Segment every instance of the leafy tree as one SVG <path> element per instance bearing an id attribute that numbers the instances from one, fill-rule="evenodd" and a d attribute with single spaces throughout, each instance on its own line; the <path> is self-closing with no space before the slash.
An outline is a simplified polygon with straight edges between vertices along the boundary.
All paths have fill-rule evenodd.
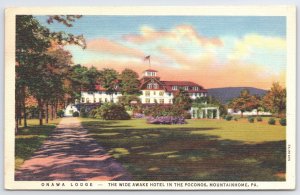
<path id="1" fill-rule="evenodd" d="M 121 73 L 119 77 L 120 81 L 120 85 L 121 93 L 124 95 L 136 95 L 140 94 L 140 90 L 139 88 L 140 84 L 139 77 L 138 73 L 130 69 L 124 69 Z"/>
<path id="2" fill-rule="evenodd" d="M 236 98 L 235 98 L 230 102 L 229 106 L 235 110 L 236 112 L 237 110 L 241 111 L 241 117 L 243 117 L 243 113 L 246 111 L 252 111 L 253 109 L 257 109 L 259 106 L 259 100 L 257 97 L 257 96 L 250 95 L 250 94 L 249 90 L 245 89 L 243 89 L 242 91 L 241 89 L 240 96 Z"/>
<path id="3" fill-rule="evenodd" d="M 263 104 L 265 108 L 269 111 L 278 115 L 285 115 L 286 109 L 286 88 L 283 88 L 278 82 L 274 82 L 276 83 L 273 83 L 271 88 L 264 97 L 263 100 Z"/>
<path id="4" fill-rule="evenodd" d="M 107 93 L 111 95 L 111 100 L 113 103 L 113 95 L 117 90 L 119 86 L 118 77 L 118 72 L 116 70 L 112 69 L 104 68 L 106 69 L 101 70 L 100 73 L 100 79 L 99 79 L 101 84 L 106 90 Z"/>
<path id="5" fill-rule="evenodd" d="M 37 99 L 38 103 L 40 119 L 40 124 L 42 124 L 43 108 L 45 104 L 50 98 L 49 93 L 54 89 L 59 89 L 62 82 L 57 82 L 57 78 L 59 80 L 64 76 L 60 75 L 62 71 L 61 67 L 57 68 L 53 65 L 53 58 L 57 58 L 48 53 L 51 47 L 53 42 L 59 45 L 76 44 L 85 48 L 85 41 L 82 35 L 77 36 L 63 32 L 52 32 L 47 28 L 41 25 L 36 18 L 30 15 L 18 15 L 16 18 L 16 94 L 16 132 L 19 127 L 17 121 L 21 118 L 21 108 L 23 108 L 24 122 L 26 126 L 26 112 L 25 99 L 29 94 L 34 96 Z M 76 19 L 80 17 L 76 16 L 70 15 L 68 16 L 49 16 L 49 23 L 54 21 L 72 23 Z M 56 59 L 57 62 L 66 57 L 66 55 L 60 59 Z M 54 73 L 53 69 L 60 70 L 60 71 Z"/>
<path id="6" fill-rule="evenodd" d="M 188 92 L 183 89 L 178 89 L 180 90 L 176 93 L 175 94 L 173 100 L 173 104 L 178 107 L 184 110 L 188 110 L 190 109 L 192 105 L 192 101 L 188 93 Z"/>

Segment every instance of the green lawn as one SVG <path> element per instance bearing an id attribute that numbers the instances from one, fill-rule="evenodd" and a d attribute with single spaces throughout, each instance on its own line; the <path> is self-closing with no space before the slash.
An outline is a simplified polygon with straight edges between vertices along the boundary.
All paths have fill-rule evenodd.
<path id="1" fill-rule="evenodd" d="M 134 180 L 155 180 L 160 181 L 174 180 L 237 181 L 270 181 L 285 180 L 285 127 L 277 125 L 269 125 L 265 123 L 249 123 L 242 119 L 238 121 L 212 120 L 188 120 L 188 124 L 182 125 L 157 125 L 147 124 L 144 119 L 136 119 L 124 121 L 106 121 L 95 119 L 81 119 L 84 127 L 88 129 L 90 134 L 115 158 L 132 174 Z"/>
<path id="2" fill-rule="evenodd" d="M 21 126 L 15 138 L 15 167 L 16 169 L 20 167 L 26 159 L 29 159 L 32 155 L 42 144 L 45 139 L 50 135 L 52 131 L 56 126 L 59 123 L 60 119 L 56 119 L 52 121 L 49 120 L 49 124 L 44 124 L 43 126 L 39 126 L 38 123 L 38 119 L 29 119 L 28 122 L 28 126 L 29 127 L 25 128 Z"/>

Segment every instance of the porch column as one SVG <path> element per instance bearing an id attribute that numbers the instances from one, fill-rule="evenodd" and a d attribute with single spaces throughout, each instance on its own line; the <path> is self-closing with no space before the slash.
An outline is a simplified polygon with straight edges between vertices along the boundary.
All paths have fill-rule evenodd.
<path id="1" fill-rule="evenodd" d="M 208 118 L 207 112 L 207 108 L 205 108 L 205 118 Z"/>
<path id="2" fill-rule="evenodd" d="M 219 108 L 217 108 L 216 111 L 217 111 L 216 114 L 216 118 L 219 119 L 220 119 L 219 112 Z"/>

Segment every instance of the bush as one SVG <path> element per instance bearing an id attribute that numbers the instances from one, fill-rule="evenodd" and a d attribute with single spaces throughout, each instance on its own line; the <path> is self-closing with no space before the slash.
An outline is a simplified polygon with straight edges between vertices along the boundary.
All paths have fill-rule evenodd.
<path id="1" fill-rule="evenodd" d="M 130 116 L 126 111 L 124 107 L 124 106 L 113 103 L 109 103 L 102 105 L 97 111 L 96 115 L 101 116 L 99 117 L 105 120 L 129 120 L 130 118 Z"/>
<path id="2" fill-rule="evenodd" d="M 230 121 L 232 120 L 233 116 L 229 115 L 226 115 L 225 118 L 225 120 Z"/>
<path id="3" fill-rule="evenodd" d="M 281 118 L 279 121 L 280 125 L 282 126 L 286 126 L 286 118 Z"/>
<path id="4" fill-rule="evenodd" d="M 84 107 L 83 106 L 80 110 L 80 116 L 84 118 L 88 117 L 88 112 L 86 112 L 86 108 Z"/>
<path id="5" fill-rule="evenodd" d="M 188 112 L 184 112 L 183 115 L 184 118 L 187 119 L 191 119 L 191 114 Z"/>
<path id="6" fill-rule="evenodd" d="M 73 112 L 72 116 L 75 117 L 79 117 L 79 113 L 80 112 L 76 111 L 74 112 Z"/>
<path id="7" fill-rule="evenodd" d="M 234 122 L 235 121 L 238 121 L 238 118 L 237 117 L 233 117 Z"/>
<path id="8" fill-rule="evenodd" d="M 63 110 L 59 110 L 57 113 L 58 118 L 59 117 L 63 117 L 64 115 L 64 111 Z"/>
<path id="9" fill-rule="evenodd" d="M 249 123 L 254 123 L 254 117 L 250 116 L 248 118 Z"/>
<path id="10" fill-rule="evenodd" d="M 263 121 L 262 117 L 257 117 L 256 120 L 257 118 L 257 122 L 262 122 Z"/>
<path id="11" fill-rule="evenodd" d="M 168 116 L 152 117 L 151 116 L 147 118 L 147 123 L 152 124 L 184 124 L 186 123 L 184 117 L 182 116 Z"/>
<path id="12" fill-rule="evenodd" d="M 268 124 L 273 125 L 277 124 L 276 123 L 276 120 L 274 118 L 270 118 L 268 122 Z"/>
<path id="13" fill-rule="evenodd" d="M 132 116 L 135 118 L 145 118 L 145 115 L 141 113 L 136 113 Z"/>
<path id="14" fill-rule="evenodd" d="M 161 105 L 154 105 L 156 106 L 149 107 L 144 110 L 144 114 L 147 116 L 157 117 L 162 116 L 178 116 L 189 117 L 189 115 L 185 115 L 186 111 L 181 108 L 177 106 L 172 105 L 172 106 L 165 107 Z"/>

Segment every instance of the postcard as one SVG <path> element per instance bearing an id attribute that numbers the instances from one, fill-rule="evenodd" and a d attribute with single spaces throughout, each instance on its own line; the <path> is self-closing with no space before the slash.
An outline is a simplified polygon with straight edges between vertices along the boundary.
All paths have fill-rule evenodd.
<path id="1" fill-rule="evenodd" d="M 159 7 L 34 7 L 6 8 L 5 18 L 5 188 L 12 190 L 290 190 L 295 189 L 296 111 L 296 8 L 292 6 L 229 6 Z"/>

